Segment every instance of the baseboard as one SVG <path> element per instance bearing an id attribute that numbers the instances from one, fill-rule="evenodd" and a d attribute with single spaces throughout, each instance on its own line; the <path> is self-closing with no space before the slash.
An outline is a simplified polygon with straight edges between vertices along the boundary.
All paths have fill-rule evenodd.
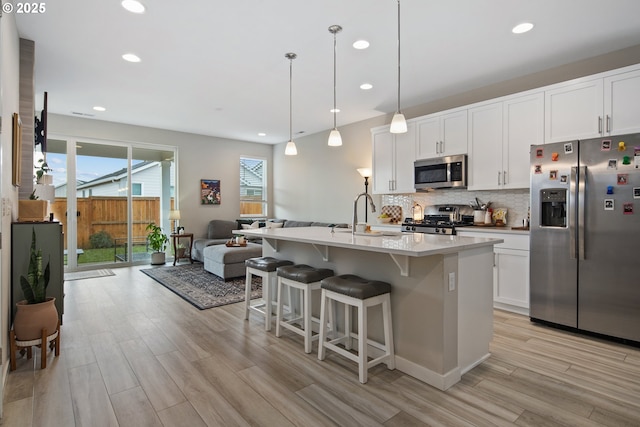
<path id="1" fill-rule="evenodd" d="M 455 368 L 444 374 L 437 373 L 415 363 L 396 355 L 395 357 L 396 365 L 396 369 L 401 371 L 442 391 L 446 390 L 455 384 L 460 381 L 462 374 L 460 368 Z"/>

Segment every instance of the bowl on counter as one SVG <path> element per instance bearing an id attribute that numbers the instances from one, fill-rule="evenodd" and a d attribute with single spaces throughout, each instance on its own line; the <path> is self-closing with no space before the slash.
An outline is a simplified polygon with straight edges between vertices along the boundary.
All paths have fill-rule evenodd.
<path id="1" fill-rule="evenodd" d="M 389 223 L 394 219 L 391 217 L 385 217 L 387 218 L 381 217 L 383 218 L 379 217 L 378 216 L 377 220 L 379 224 L 385 224 Z"/>

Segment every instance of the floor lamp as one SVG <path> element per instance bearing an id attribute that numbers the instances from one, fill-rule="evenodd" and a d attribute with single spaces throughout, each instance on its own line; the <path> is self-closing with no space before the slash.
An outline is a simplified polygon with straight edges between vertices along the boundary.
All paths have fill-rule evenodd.
<path id="1" fill-rule="evenodd" d="M 357 170 L 360 175 L 364 178 L 365 192 L 366 193 L 368 193 L 368 186 L 369 182 L 368 181 L 369 177 L 371 177 L 372 171 L 370 168 L 358 168 Z M 368 212 L 366 202 L 365 204 L 365 223 L 367 222 L 368 216 Z"/>

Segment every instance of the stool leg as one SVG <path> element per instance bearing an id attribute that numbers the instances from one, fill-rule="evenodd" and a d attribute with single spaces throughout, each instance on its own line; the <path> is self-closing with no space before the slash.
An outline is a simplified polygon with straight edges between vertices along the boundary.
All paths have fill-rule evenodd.
<path id="1" fill-rule="evenodd" d="M 388 293 L 383 302 L 382 308 L 383 312 L 384 332 L 385 346 L 389 355 L 388 361 L 386 363 L 388 369 L 393 370 L 395 369 L 395 359 L 394 346 L 393 335 L 392 322 L 390 302 L 390 297 Z"/>
<path id="2" fill-rule="evenodd" d="M 282 307 L 283 303 L 282 295 L 283 285 L 282 280 L 279 276 L 277 279 L 277 299 L 276 322 L 276 337 L 281 337 L 281 329 L 280 324 L 283 318 L 282 315 L 283 309 Z M 289 302 L 290 306 L 291 304 L 290 300 Z M 291 295 L 289 291 L 289 296 Z"/>
<path id="3" fill-rule="evenodd" d="M 16 370 L 16 354 L 17 350 L 15 333 L 12 328 L 10 332 L 10 369 L 11 371 Z"/>
<path id="4" fill-rule="evenodd" d="M 264 276 L 262 276 L 262 283 L 263 287 L 262 292 L 263 292 L 263 296 L 265 315 L 265 331 L 271 331 L 272 309 L 272 298 L 271 294 L 272 290 L 271 285 L 271 274 L 268 273 Z"/>
<path id="5" fill-rule="evenodd" d="M 250 311 L 249 306 L 250 308 L 250 304 L 251 284 L 252 274 L 249 269 L 248 267 L 246 270 L 245 293 L 245 320 L 249 320 Z"/>
<path id="6" fill-rule="evenodd" d="M 311 306 L 311 290 L 308 286 L 307 288 L 302 290 L 302 295 L 304 302 L 303 315 L 304 333 L 304 337 L 305 353 L 311 353 L 312 347 L 312 329 Z"/>
<path id="7" fill-rule="evenodd" d="M 367 338 L 368 334 L 367 327 L 367 309 L 361 302 L 357 308 L 358 312 L 358 349 L 359 379 L 362 384 L 367 383 L 368 366 L 367 347 Z"/>
<path id="8" fill-rule="evenodd" d="M 331 305 L 331 301 L 327 301 L 326 292 L 323 288 L 321 291 L 320 324 L 319 328 L 318 349 L 318 360 L 324 360 L 326 352 L 325 350 L 324 343 L 326 339 L 327 329 L 327 308 Z M 334 318 L 332 320 L 332 328 L 335 328 Z"/>
<path id="9" fill-rule="evenodd" d="M 345 303 L 344 306 L 345 329 L 345 349 L 350 350 L 352 342 L 351 334 L 352 330 L 351 320 L 351 306 Z"/>

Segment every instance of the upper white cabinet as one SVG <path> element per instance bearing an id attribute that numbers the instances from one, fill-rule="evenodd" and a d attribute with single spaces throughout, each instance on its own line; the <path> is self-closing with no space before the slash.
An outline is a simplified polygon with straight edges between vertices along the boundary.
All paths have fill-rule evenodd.
<path id="1" fill-rule="evenodd" d="M 550 89 L 545 91 L 545 142 L 548 143 L 579 139 L 595 138 L 610 135 L 636 132 L 640 131 L 640 105 L 637 101 L 640 96 L 640 69 L 624 72 L 612 72 L 607 75 L 563 84 L 555 85 Z"/>
<path id="2" fill-rule="evenodd" d="M 423 159 L 467 153 L 467 109 L 444 113 L 439 113 L 422 117 L 416 121 L 417 142 L 416 145 L 416 159 Z"/>
<path id="3" fill-rule="evenodd" d="M 414 122 L 407 121 L 408 133 L 398 134 L 390 134 L 388 126 L 372 129 L 372 150 L 373 154 L 372 165 L 372 193 L 377 194 L 402 193 L 415 193 L 413 172 L 415 159 L 416 129 Z"/>
<path id="4" fill-rule="evenodd" d="M 475 190 L 529 188 L 529 153 L 531 144 L 539 144 L 543 142 L 544 116 L 544 97 L 542 92 L 532 94 L 505 98 L 501 101 L 482 105 L 469 109 L 469 190 Z"/>
<path id="5" fill-rule="evenodd" d="M 545 92 L 545 142 L 548 143 L 597 137 L 601 135 L 603 118 L 603 80 L 599 78 L 584 82 L 564 85 Z"/>
<path id="6" fill-rule="evenodd" d="M 640 132 L 640 97 L 640 70 L 618 74 L 604 79 L 604 127 L 605 135 L 611 135 Z"/>

